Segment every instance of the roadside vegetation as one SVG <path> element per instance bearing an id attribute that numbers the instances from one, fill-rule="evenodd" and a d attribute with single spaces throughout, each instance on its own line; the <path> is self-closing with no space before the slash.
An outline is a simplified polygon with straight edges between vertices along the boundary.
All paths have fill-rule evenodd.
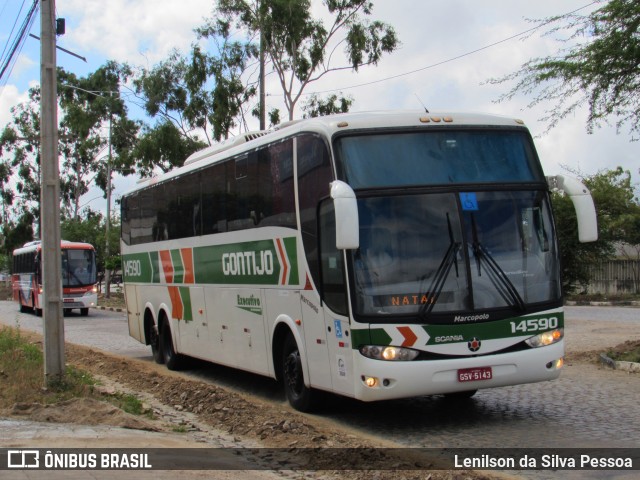
<path id="1" fill-rule="evenodd" d="M 607 357 L 608 357 L 615 361 L 622 361 L 640 363 L 640 341 L 629 341 L 613 349 L 609 349 L 606 353 Z"/>
<path id="2" fill-rule="evenodd" d="M 44 366 L 42 347 L 42 343 L 36 336 L 22 333 L 18 328 L 0 327 L 0 380 L 2 384 L 0 391 L 0 410 L 12 408 L 16 404 L 35 404 L 50 405 L 75 398 L 90 397 L 99 400 L 105 400 L 124 411 L 134 415 L 148 415 L 142 403 L 135 395 L 117 392 L 107 395 L 96 389 L 98 382 L 91 374 L 71 366 L 67 366 L 65 374 L 62 380 L 46 388 L 44 386 Z"/>

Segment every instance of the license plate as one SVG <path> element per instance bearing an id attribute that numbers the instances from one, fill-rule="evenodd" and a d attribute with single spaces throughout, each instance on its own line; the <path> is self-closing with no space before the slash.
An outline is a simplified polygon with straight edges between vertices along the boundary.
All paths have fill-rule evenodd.
<path id="1" fill-rule="evenodd" d="M 63 301 L 65 303 L 73 303 L 75 300 L 72 298 L 64 298 Z"/>
<path id="2" fill-rule="evenodd" d="M 458 381 L 461 382 L 479 381 L 492 379 L 492 367 L 475 367 L 477 368 L 459 369 L 458 372 Z"/>

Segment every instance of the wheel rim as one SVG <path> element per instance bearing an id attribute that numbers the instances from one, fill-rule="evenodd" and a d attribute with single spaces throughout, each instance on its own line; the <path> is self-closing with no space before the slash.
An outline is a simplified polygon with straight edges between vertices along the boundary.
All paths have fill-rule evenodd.
<path id="1" fill-rule="evenodd" d="M 304 386 L 301 365 L 300 355 L 298 350 L 294 350 L 289 353 L 285 359 L 284 366 L 284 376 L 288 391 L 292 393 L 294 397 L 299 397 L 302 393 Z"/>

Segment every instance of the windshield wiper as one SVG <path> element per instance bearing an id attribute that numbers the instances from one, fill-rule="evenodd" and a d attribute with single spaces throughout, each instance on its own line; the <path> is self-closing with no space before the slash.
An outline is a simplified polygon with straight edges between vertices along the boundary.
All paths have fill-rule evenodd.
<path id="1" fill-rule="evenodd" d="M 513 284 L 497 262 L 484 246 L 479 242 L 475 218 L 472 213 L 471 217 L 473 238 L 473 249 L 477 264 L 478 277 L 481 276 L 481 264 L 484 263 L 490 280 L 498 292 L 507 304 L 522 311 L 525 309 L 524 301 Z"/>
<path id="2" fill-rule="evenodd" d="M 450 239 L 450 244 L 436 272 L 433 280 L 429 288 L 424 294 L 428 301 L 420 307 L 419 314 L 421 318 L 426 319 L 430 314 L 438 300 L 452 267 L 455 263 L 456 271 L 456 276 L 459 276 L 457 257 L 461 244 L 460 242 L 455 242 L 453 238 L 453 233 L 448 212 L 447 215 L 448 230 Z"/>

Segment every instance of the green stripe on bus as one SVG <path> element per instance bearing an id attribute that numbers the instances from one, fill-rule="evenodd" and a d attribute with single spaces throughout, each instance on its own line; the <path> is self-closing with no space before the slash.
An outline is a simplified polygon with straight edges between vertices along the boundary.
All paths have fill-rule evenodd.
<path id="1" fill-rule="evenodd" d="M 174 272 L 174 283 L 178 284 L 183 283 L 184 275 L 184 269 L 181 255 L 180 250 L 175 249 L 170 251 L 171 258 Z"/>
<path id="2" fill-rule="evenodd" d="M 159 255 L 157 251 L 149 252 L 150 267 L 152 270 L 152 283 L 160 283 L 160 270 Z"/>
<path id="3" fill-rule="evenodd" d="M 185 322 L 193 321 L 193 315 L 191 299 L 190 291 L 190 287 L 179 287 L 180 296 L 183 304 L 183 318 Z"/>

